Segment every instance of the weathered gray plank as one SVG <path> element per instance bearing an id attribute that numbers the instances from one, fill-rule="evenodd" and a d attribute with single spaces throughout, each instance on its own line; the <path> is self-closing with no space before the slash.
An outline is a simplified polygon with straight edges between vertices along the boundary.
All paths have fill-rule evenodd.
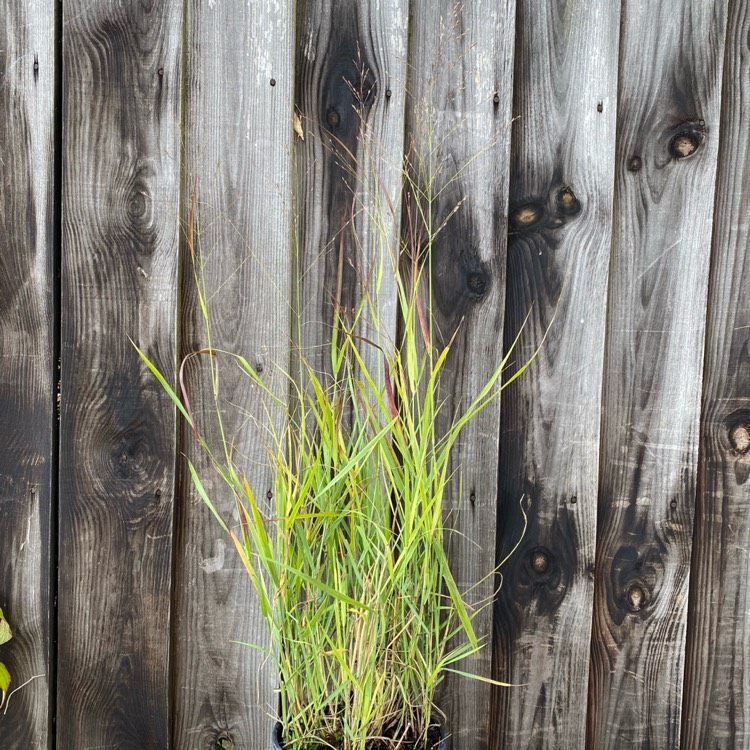
<path id="1" fill-rule="evenodd" d="M 292 1 L 244 3 L 202 0 L 188 6 L 186 37 L 185 189 L 187 208 L 182 217 L 188 221 L 192 190 L 196 188 L 196 211 L 214 346 L 244 354 L 278 394 L 287 388 L 277 368 L 287 369 L 289 356 L 291 247 L 290 224 L 292 207 L 291 176 L 294 15 Z M 277 679 L 264 655 L 235 642 L 266 643 L 263 620 L 245 571 L 232 545 L 197 494 L 183 465 L 181 473 L 176 570 L 174 659 L 175 747 L 213 750 L 218 739 L 230 739 L 235 748 L 269 748 Z M 267 422 L 259 394 L 236 367 L 221 359 L 221 399 L 228 439 L 233 442 L 237 461 L 259 499 L 273 486 L 266 455 L 268 444 L 264 430 L 255 426 Z M 189 261 L 184 253 L 183 278 L 183 356 L 208 345 Z M 208 363 L 195 361 L 187 370 L 186 382 L 198 423 L 217 445 Z M 198 468 L 222 513 L 233 518 L 233 499 L 199 451 L 189 428 L 182 424 L 182 448 Z"/>
<path id="2" fill-rule="evenodd" d="M 50 576 L 51 504 L 56 377 L 53 348 L 54 284 L 53 220 L 55 67 L 55 9 L 50 3 L 0 1 L 0 605 L 13 627 L 14 639 L 2 648 L 0 658 L 12 672 L 11 690 L 28 683 L 10 698 L 7 710 L 0 714 L 0 747 L 50 748 L 50 630 L 53 608 Z"/>
<path id="3" fill-rule="evenodd" d="M 125 3 L 75 0 L 63 4 L 63 86 L 62 327 L 59 604 L 57 748 L 164 748 L 169 746 L 169 628 L 175 433 L 175 413 L 157 382 L 142 366 L 127 337 L 131 336 L 167 375 L 174 370 L 179 174 L 180 69 L 182 2 Z"/>
<path id="4" fill-rule="evenodd" d="M 696 750 L 727 747 L 750 748 L 750 694 L 746 669 L 750 659 L 750 628 L 748 595 L 750 534 L 750 362 L 748 355 L 750 340 L 750 228 L 747 221 L 747 201 L 750 194 L 750 121 L 747 96 L 750 91 L 750 63 L 746 54 L 750 23 L 750 4 L 745 0 L 730 3 L 722 101 L 722 124 L 706 346 L 698 489 L 691 575 L 682 746 Z"/>
<path id="5" fill-rule="evenodd" d="M 677 5 L 669 2 L 640 3 L 627 1 L 624 5 L 621 43 L 615 222 L 609 300 L 595 602 L 588 729 L 588 745 L 600 749 L 625 747 L 674 748 L 679 745 L 689 568 L 696 483 L 703 344 L 719 129 L 719 105 L 727 3 L 694 0 Z"/>
<path id="6" fill-rule="evenodd" d="M 599 431 L 608 271 L 611 240 L 619 25 L 619 6 L 602 6 L 595 0 L 572 7 L 567 2 L 522 0 L 517 7 L 512 160 L 511 166 L 505 340 L 508 348 L 530 314 L 514 360 L 526 361 L 548 333 L 540 355 L 529 370 L 503 393 L 498 548 L 507 554 L 523 534 L 520 499 L 530 502 L 528 529 L 519 548 L 502 570 L 503 585 L 498 595 L 495 622 L 495 677 L 519 686 L 494 690 L 492 747 L 539 747 L 577 750 L 584 747 L 593 589 L 599 460 Z"/>
<path id="7" fill-rule="evenodd" d="M 460 326 L 443 380 L 446 417 L 474 398 L 501 360 L 505 279 L 506 217 L 511 114 L 514 2 L 482 2 L 458 4 L 447 0 L 437 3 L 422 1 L 413 4 L 413 25 L 410 32 L 410 100 L 407 116 L 407 141 L 414 150 L 408 155 L 423 189 L 432 181 L 432 206 L 424 205 L 437 229 L 461 205 L 432 243 L 432 317 L 439 336 L 444 344 Z M 489 573 L 494 568 L 500 400 L 495 401 L 473 421 L 455 451 L 453 468 L 459 470 L 462 480 L 454 482 L 445 500 L 455 532 L 449 539 L 451 563 L 460 589 L 470 591 L 474 603 L 490 601 L 495 585 Z M 453 747 L 468 750 L 488 747 L 490 692 L 487 682 L 448 679 L 442 699 Z M 491 674 L 492 607 L 487 607 L 475 619 L 477 633 L 487 644 L 478 656 L 460 667 L 486 677 Z"/>
<path id="8" fill-rule="evenodd" d="M 397 262 L 400 218 L 401 163 L 403 148 L 406 87 L 407 1 L 392 0 L 374 5 L 360 0 L 315 0 L 305 3 L 298 17 L 295 103 L 304 136 L 296 141 L 299 260 L 297 274 L 298 321 L 296 334 L 301 350 L 319 372 L 329 370 L 331 333 L 336 306 L 340 304 L 349 320 L 365 294 L 369 294 L 378 310 L 379 324 L 374 331 L 370 315 L 364 315 L 357 330 L 385 347 L 392 346 L 396 331 L 396 295 L 393 280 L 393 263 Z M 383 370 L 376 360 L 380 355 L 375 349 L 364 353 L 374 358 L 366 364 L 374 375 Z M 386 272 L 378 295 L 374 289 L 380 263 Z"/>

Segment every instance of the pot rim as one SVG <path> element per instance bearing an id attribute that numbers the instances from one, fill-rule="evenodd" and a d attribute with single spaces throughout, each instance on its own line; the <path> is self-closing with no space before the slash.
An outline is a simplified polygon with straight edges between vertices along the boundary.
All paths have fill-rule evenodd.
<path id="1" fill-rule="evenodd" d="M 283 725 L 278 720 L 273 727 L 272 736 L 272 750 L 284 750 L 282 742 Z M 446 740 L 446 734 L 445 727 L 441 725 L 440 728 L 440 742 L 436 750 L 446 750 L 447 745 Z"/>

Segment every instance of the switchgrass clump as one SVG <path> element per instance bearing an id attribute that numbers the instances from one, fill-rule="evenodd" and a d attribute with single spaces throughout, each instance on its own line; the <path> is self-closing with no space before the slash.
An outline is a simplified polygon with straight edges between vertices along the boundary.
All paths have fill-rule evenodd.
<path id="1" fill-rule="evenodd" d="M 359 336 L 338 316 L 333 335 L 331 372 L 323 377 L 301 357 L 301 378 L 287 377 L 293 397 L 290 405 L 282 394 L 271 392 L 262 378 L 243 356 L 207 348 L 202 354 L 230 357 L 269 398 L 270 460 L 275 474 L 272 503 L 257 500 L 249 478 L 234 464 L 231 444 L 224 440 L 221 453 L 213 452 L 190 410 L 186 393 L 180 398 L 142 352 L 142 356 L 186 418 L 235 501 L 239 524 L 222 517 L 192 463 L 189 468 L 197 490 L 235 546 L 259 599 L 272 644 L 269 652 L 278 672 L 285 748 L 363 750 L 375 739 L 398 747 L 398 738 L 424 739 L 436 718 L 435 691 L 448 670 L 481 647 L 472 626 L 473 615 L 453 577 L 446 554 L 443 496 L 451 477 L 450 453 L 465 426 L 500 392 L 508 354 L 475 399 L 440 432 L 437 427 L 441 410 L 440 377 L 451 347 L 433 348 L 420 295 L 421 271 L 413 265 L 411 278 L 396 274 L 402 329 L 401 345 L 390 352 Z M 285 410 L 284 429 L 274 431 L 274 408 Z M 383 370 L 376 373 L 368 368 L 374 346 Z"/>
<path id="2" fill-rule="evenodd" d="M 449 483 L 456 480 L 450 454 L 468 424 L 529 366 L 527 361 L 505 378 L 511 348 L 471 402 L 448 410 L 441 382 L 457 332 L 445 343 L 445 332 L 435 330 L 431 314 L 431 247 L 459 206 L 433 225 L 433 205 L 438 195 L 427 159 L 403 168 L 404 192 L 414 197 L 406 212 L 410 247 L 387 248 L 375 270 L 367 273 L 359 306 L 347 312 L 334 304 L 329 366 L 319 372 L 302 349 L 295 352 L 292 371 L 279 365 L 284 387 L 273 389 L 279 378 L 259 373 L 242 354 L 220 350 L 211 343 L 207 298 L 194 228 L 195 205 L 191 208 L 187 242 L 209 346 L 189 357 L 205 356 L 209 362 L 216 406 L 214 426 L 198 424 L 183 386 L 178 394 L 142 351 L 137 350 L 189 424 L 234 503 L 237 513 L 230 519 L 192 463 L 188 466 L 198 493 L 234 544 L 257 595 L 269 637 L 264 649 L 275 665 L 279 682 L 279 706 L 285 750 L 354 750 L 427 748 L 429 729 L 440 721 L 435 692 L 448 671 L 459 672 L 458 663 L 483 647 L 471 624 L 479 609 L 468 605 L 451 572 L 445 544 L 450 528 L 443 501 Z M 218 375 L 219 362 L 238 365 L 264 401 L 267 416 L 268 460 L 274 475 L 272 493 L 256 495 L 253 478 L 242 469 L 224 429 Z M 386 200 L 387 210 L 371 198 L 370 228 L 387 244 L 397 202 Z M 380 319 L 377 291 L 385 276 L 396 298 L 399 335 L 395 344 L 391 321 Z M 383 187 L 377 170 L 373 168 L 375 196 Z M 216 447 L 207 435 L 220 436 Z"/>

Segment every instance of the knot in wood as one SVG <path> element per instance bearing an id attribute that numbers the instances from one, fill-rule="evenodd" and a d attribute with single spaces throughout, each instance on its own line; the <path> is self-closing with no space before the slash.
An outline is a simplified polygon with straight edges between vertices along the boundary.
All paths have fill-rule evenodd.
<path id="1" fill-rule="evenodd" d="M 633 156 L 630 160 L 628 166 L 629 171 L 634 172 L 638 172 L 642 167 L 642 162 L 641 158 L 637 156 Z"/>
<path id="2" fill-rule="evenodd" d="M 226 736 L 222 736 L 217 739 L 213 750 L 233 750 L 233 742 L 230 738 Z"/>
<path id="3" fill-rule="evenodd" d="M 334 128 L 338 127 L 341 121 L 340 115 L 337 110 L 333 106 L 327 110 L 326 119 L 328 124 L 330 128 Z"/>
<path id="4" fill-rule="evenodd" d="M 566 186 L 558 192 L 556 200 L 557 207 L 561 214 L 570 216 L 578 214 L 581 208 L 580 203 L 571 188 Z"/>
<path id="5" fill-rule="evenodd" d="M 700 141 L 696 133 L 688 132 L 679 134 L 673 137 L 670 143 L 669 149 L 671 154 L 676 158 L 685 158 L 691 155 L 699 148 Z"/>
<path id="6" fill-rule="evenodd" d="M 640 585 L 634 584 L 628 589 L 627 596 L 631 612 L 637 612 L 645 605 L 646 595 L 644 590 Z"/>
<path id="7" fill-rule="evenodd" d="M 541 206 L 533 203 L 529 203 L 521 206 L 516 209 L 511 216 L 511 220 L 517 229 L 527 229 L 538 223 L 541 219 L 543 214 L 543 210 Z"/>
<path id="8" fill-rule="evenodd" d="M 532 568 L 536 573 L 541 574 L 545 573 L 548 569 L 549 565 L 549 557 L 546 551 L 542 549 L 537 549 L 532 551 L 531 556 L 531 564 Z"/>
<path id="9" fill-rule="evenodd" d="M 483 297 L 486 293 L 488 285 L 486 275 L 480 272 L 470 272 L 467 277 L 467 286 L 472 295 L 477 298 Z"/>
<path id="10" fill-rule="evenodd" d="M 140 191 L 131 195 L 128 205 L 128 212 L 131 220 L 138 222 L 143 221 L 148 212 L 148 202 L 146 194 Z"/>
<path id="11" fill-rule="evenodd" d="M 750 424 L 744 424 L 736 424 L 730 428 L 729 435 L 729 440 L 733 450 L 740 455 L 746 454 L 750 448 Z"/>
<path id="12" fill-rule="evenodd" d="M 667 134 L 668 139 L 668 150 L 673 159 L 683 159 L 689 157 L 694 154 L 703 143 L 706 136 L 706 128 L 704 120 L 689 120 L 681 123 L 674 128 Z"/>

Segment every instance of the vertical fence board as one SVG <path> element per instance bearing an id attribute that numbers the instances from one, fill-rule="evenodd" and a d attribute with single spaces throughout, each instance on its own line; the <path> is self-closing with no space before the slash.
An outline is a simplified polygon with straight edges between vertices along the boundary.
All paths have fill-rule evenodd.
<path id="1" fill-rule="evenodd" d="M 213 346 L 244 355 L 277 394 L 287 388 L 280 369 L 287 370 L 290 320 L 290 159 L 292 134 L 293 56 L 293 2 L 241 3 L 200 0 L 187 7 L 185 167 L 186 220 L 195 187 L 197 226 Z M 250 582 L 232 543 L 217 524 L 193 487 L 184 464 L 180 476 L 175 599 L 175 747 L 211 750 L 224 738 L 236 748 L 268 748 L 276 708 L 274 692 L 278 679 L 265 655 L 236 642 L 267 645 L 264 621 Z M 271 471 L 266 467 L 269 444 L 262 396 L 232 362 L 216 359 L 220 370 L 220 402 L 227 438 L 232 443 L 238 471 L 245 475 L 258 500 L 263 499 L 273 484 Z M 220 454 L 208 362 L 205 357 L 188 365 L 185 380 L 198 425 Z M 183 254 L 183 356 L 209 345 L 201 314 L 189 255 Z M 234 519 L 234 500 L 201 452 L 186 424 L 181 425 L 184 451 L 196 466 L 221 514 Z M 279 429 L 284 415 L 277 413 Z"/>
<path id="2" fill-rule="evenodd" d="M 169 376 L 174 370 L 179 167 L 181 3 L 173 1 L 147 4 L 74 1 L 64 4 L 63 129 L 61 443 L 59 533 L 59 625 L 57 747 L 79 750 L 86 747 L 161 748 L 169 747 L 169 631 L 175 435 L 175 412 L 153 377 L 144 369 L 128 340 L 129 335 Z"/>
<path id="3" fill-rule="evenodd" d="M 673 749 L 679 745 L 688 585 L 697 463 L 703 343 L 719 128 L 719 101 L 727 2 L 705 3 L 698 0 L 677 6 L 672 3 L 624 3 L 621 48 L 615 220 L 608 318 L 598 536 L 589 703 L 588 746 L 599 749 L 632 746 Z"/>
<path id="4" fill-rule="evenodd" d="M 508 266 L 505 329 L 506 349 L 529 317 L 514 360 L 525 362 L 544 339 L 543 347 L 532 367 L 503 393 L 498 546 L 502 556 L 514 547 L 524 531 L 518 502 L 529 503 L 529 525 L 518 548 L 503 568 L 495 622 L 495 675 L 519 687 L 495 689 L 493 719 L 498 724 L 494 747 L 548 747 L 577 749 L 584 745 L 593 587 L 599 459 L 599 433 L 607 285 L 612 225 L 619 8 L 600 9 L 596 1 L 577 5 L 574 12 L 567 3 L 524 0 L 518 4 L 514 90 L 514 122 L 510 191 Z"/>
<path id="5" fill-rule="evenodd" d="M 0 657 L 12 674 L 11 690 L 30 680 L 10 701 L 0 718 L 0 746 L 45 749 L 49 746 L 50 620 L 54 613 L 50 577 L 51 499 L 56 370 L 53 349 L 53 302 L 54 274 L 53 229 L 55 42 L 55 12 L 52 5 L 38 2 L 23 3 L 0 1 L 0 265 L 0 606 L 13 627 L 14 639 L 0 649 Z"/>
<path id="6" fill-rule="evenodd" d="M 298 255 L 298 338 L 301 350 L 320 373 L 330 369 L 330 344 L 335 305 L 340 304 L 349 318 L 365 294 L 371 294 L 380 319 L 377 331 L 372 331 L 368 314 L 358 325 L 361 335 L 371 338 L 383 335 L 379 344 L 391 348 L 396 331 L 395 312 L 396 295 L 391 264 L 397 261 L 400 212 L 401 164 L 403 148 L 407 34 L 407 3 L 403 0 L 391 0 L 378 4 L 345 0 L 310 0 L 299 13 L 295 102 L 303 136 L 296 141 Z M 381 262 L 386 274 L 376 299 L 374 284 Z M 383 370 L 375 361 L 377 349 L 366 363 L 373 375 Z"/>
<path id="7" fill-rule="evenodd" d="M 407 114 L 407 132 L 416 179 L 435 196 L 429 209 L 435 229 L 448 220 L 432 244 L 431 272 L 433 321 L 444 344 L 458 330 L 442 383 L 446 400 L 444 417 L 469 405 L 501 361 L 506 255 L 506 214 L 512 92 L 514 2 L 458 4 L 448 0 L 439 3 L 419 2 L 413 4 L 413 27 L 410 34 L 410 102 Z M 469 591 L 474 604 L 491 602 L 494 587 L 495 541 L 500 403 L 497 398 L 466 428 L 456 449 L 452 466 L 460 475 L 449 488 L 445 501 L 455 533 L 448 540 L 452 568 L 461 591 Z M 486 682 L 453 677 L 447 681 L 442 699 L 453 748 L 471 750 L 488 747 L 490 688 Z M 460 664 L 459 668 L 489 678 L 491 671 L 492 606 L 488 606 L 477 615 L 474 628 L 486 645 L 477 657 Z"/>
<path id="8" fill-rule="evenodd" d="M 750 662 L 750 603 L 748 596 L 750 533 L 750 420 L 750 300 L 750 227 L 747 220 L 747 200 L 750 193 L 750 120 L 749 116 L 750 66 L 746 53 L 750 24 L 750 5 L 746 1 L 730 3 L 722 107 L 722 124 L 714 231 L 712 271 L 707 330 L 699 472 L 692 565 L 682 746 L 695 750 L 711 747 L 750 747 L 750 692 L 747 669 Z"/>

